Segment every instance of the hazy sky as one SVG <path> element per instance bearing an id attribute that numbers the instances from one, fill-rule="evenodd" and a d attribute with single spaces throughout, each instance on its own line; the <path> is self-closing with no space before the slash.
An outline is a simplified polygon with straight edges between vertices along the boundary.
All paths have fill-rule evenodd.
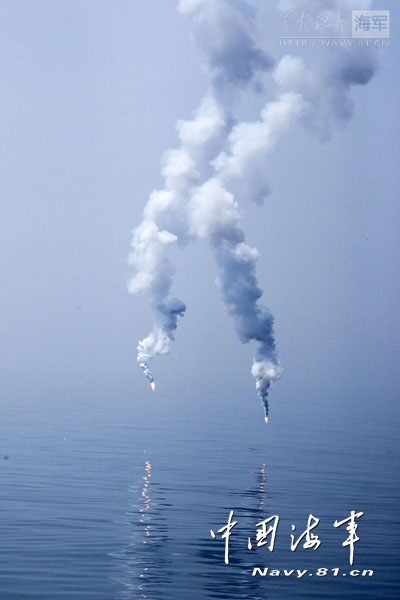
<path id="1" fill-rule="evenodd" d="M 139 222 L 149 192 L 161 185 L 159 162 L 162 151 L 177 145 L 175 120 L 190 117 L 209 86 L 198 49 L 191 43 L 189 23 L 175 11 L 175 0 L 57 1 L 2 0 L 0 8 L 1 146 L 1 373 L 6 397 L 74 397 L 148 394 L 148 385 L 136 363 L 136 344 L 152 326 L 147 296 L 129 297 L 126 284 L 130 272 L 127 261 L 132 230 Z M 399 387 L 399 234 L 399 48 L 398 5 L 392 0 L 376 3 L 377 8 L 391 9 L 391 46 L 374 50 L 381 66 L 370 84 L 354 91 L 355 114 L 344 130 L 323 144 L 301 128 L 292 129 L 280 141 L 266 165 L 272 192 L 264 206 L 241 204 L 248 242 L 262 253 L 257 269 L 265 301 L 275 314 L 277 343 L 285 375 L 271 393 L 271 412 L 280 401 L 290 410 L 301 398 L 308 406 L 359 405 L 393 410 Z M 178 269 L 174 291 L 188 306 L 170 356 L 152 362 L 160 393 L 175 401 L 218 397 L 225 406 L 248 402 L 259 407 L 250 370 L 254 347 L 241 345 L 219 299 L 212 257 L 204 241 L 172 254 Z M 263 5 L 258 22 L 259 42 L 276 59 L 285 53 L 278 41 L 277 24 Z M 264 95 L 249 94 L 241 107 L 243 116 L 255 118 L 272 91 L 267 75 Z M 319 53 L 320 62 L 331 49 L 309 49 L 303 56 Z"/>

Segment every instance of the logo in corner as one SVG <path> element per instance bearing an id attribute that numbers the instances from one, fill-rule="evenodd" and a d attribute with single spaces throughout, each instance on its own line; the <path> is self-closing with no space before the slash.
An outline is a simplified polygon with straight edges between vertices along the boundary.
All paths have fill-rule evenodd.
<path id="1" fill-rule="evenodd" d="M 352 38 L 390 38 L 390 10 L 367 10 L 363 11 L 357 10 L 352 10 Z"/>

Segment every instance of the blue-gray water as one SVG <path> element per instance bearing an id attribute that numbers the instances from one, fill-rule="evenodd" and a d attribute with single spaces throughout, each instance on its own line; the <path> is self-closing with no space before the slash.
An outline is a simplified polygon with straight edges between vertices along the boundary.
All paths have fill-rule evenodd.
<path id="1" fill-rule="evenodd" d="M 0 585 L 0 600 L 55 600 L 74 599 L 101 600 L 216 598 L 236 599 L 337 598 L 398 598 L 398 512 L 399 491 L 396 477 L 398 460 L 397 429 L 390 419 L 374 421 L 373 415 L 360 421 L 355 410 L 338 419 L 328 419 L 314 411 L 307 414 L 286 412 L 276 406 L 268 426 L 263 424 L 261 408 L 235 418 L 234 412 L 219 411 L 212 402 L 203 406 L 198 402 L 169 407 L 164 398 L 147 392 L 141 399 L 61 399 L 7 402 L 2 421 Z M 373 577 L 351 577 L 345 527 L 333 528 L 333 522 L 348 517 L 352 509 L 365 512 L 359 524 L 353 569 L 374 569 Z M 290 550 L 291 524 L 297 524 L 296 534 L 304 531 L 309 513 L 321 519 L 316 532 L 321 540 L 321 548 Z M 256 523 L 276 513 L 280 518 L 274 553 L 255 544 Z M 214 541 L 209 534 L 226 524 L 231 509 L 237 522 L 230 539 L 230 565 L 224 565 L 224 543 L 219 534 Z M 254 566 L 282 569 L 308 569 L 304 577 L 251 577 Z M 315 576 L 317 568 L 340 568 L 339 575 Z M 247 550 L 247 538 L 252 537 L 254 550 Z"/>

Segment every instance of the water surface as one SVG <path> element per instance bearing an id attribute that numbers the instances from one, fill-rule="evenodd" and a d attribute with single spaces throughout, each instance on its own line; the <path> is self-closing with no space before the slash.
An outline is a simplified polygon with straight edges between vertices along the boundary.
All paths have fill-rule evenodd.
<path id="1" fill-rule="evenodd" d="M 365 421 L 361 426 L 351 419 L 330 421 L 316 413 L 303 418 L 276 409 L 267 428 L 253 413 L 238 419 L 203 406 L 182 410 L 182 406 L 158 405 L 156 417 L 148 397 L 141 399 L 68 399 L 7 402 L 2 425 L 0 585 L 0 600 L 129 599 L 202 599 L 371 598 L 394 599 L 400 596 L 398 581 L 398 512 L 399 491 L 396 476 L 398 460 L 397 433 L 395 425 Z M 349 548 L 341 546 L 348 534 L 344 527 L 333 528 L 333 521 L 348 518 L 351 510 L 364 511 L 357 532 L 361 541 L 355 544 L 355 569 L 374 569 L 373 577 L 350 577 Z M 321 519 L 316 532 L 322 542 L 318 550 L 298 548 L 295 553 L 290 550 L 291 525 L 296 523 L 296 534 L 304 531 L 309 513 Z M 256 545 L 256 524 L 274 514 L 280 517 L 274 551 Z M 237 522 L 230 539 L 229 565 L 224 564 L 224 541 L 219 533 L 214 541 L 209 533 L 226 525 L 231 509 Z M 252 577 L 253 568 L 308 570 L 305 576 Z M 315 576 L 318 568 L 328 568 L 326 577 Z M 247 548 L 249 536 L 253 541 L 253 550 Z M 332 568 L 340 568 L 339 576 L 333 576 Z"/>

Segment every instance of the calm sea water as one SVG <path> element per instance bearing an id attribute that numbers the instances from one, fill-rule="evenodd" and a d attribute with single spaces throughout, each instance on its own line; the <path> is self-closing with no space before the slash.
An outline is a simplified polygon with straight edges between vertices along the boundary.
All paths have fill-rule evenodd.
<path id="1" fill-rule="evenodd" d="M 398 599 L 399 538 L 397 465 L 398 461 L 397 430 L 392 424 L 365 422 L 361 427 L 352 419 L 328 421 L 316 413 L 303 419 L 276 410 L 268 427 L 252 414 L 246 419 L 192 404 L 189 411 L 182 403 L 174 408 L 146 398 L 121 401 L 113 399 L 62 399 L 7 402 L 2 422 L 0 516 L 0 600 L 128 599 L 212 599 L 363 598 Z M 310 512 L 321 520 L 315 531 L 322 543 L 318 550 L 298 548 L 295 553 L 290 550 L 291 525 L 296 523 L 296 535 L 304 532 Z M 272 515 L 280 515 L 274 551 L 255 545 L 256 524 Z M 349 535 L 344 526 L 334 529 L 333 521 L 347 518 L 352 510 L 365 512 L 358 521 L 354 567 L 349 566 L 349 547 L 341 545 Z M 209 533 L 226 525 L 231 509 L 237 523 L 230 536 L 229 566 L 224 563 L 224 541 L 219 533 L 214 541 Z M 253 567 L 308 571 L 301 579 L 292 576 L 252 576 Z M 373 569 L 373 577 L 351 576 L 350 569 Z M 328 568 L 327 576 L 316 576 L 318 568 Z M 247 546 L 249 536 L 253 541 L 252 551 Z"/>

